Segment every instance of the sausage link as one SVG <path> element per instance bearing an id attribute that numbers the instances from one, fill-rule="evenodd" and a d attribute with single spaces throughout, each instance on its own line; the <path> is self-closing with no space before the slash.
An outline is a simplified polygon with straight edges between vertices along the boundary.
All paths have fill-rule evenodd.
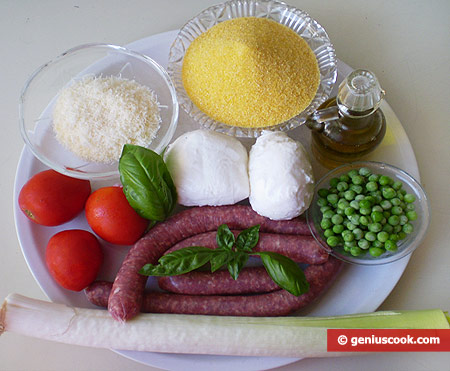
<path id="1" fill-rule="evenodd" d="M 261 216 L 252 210 L 250 206 L 239 205 L 210 207 L 210 206 L 191 208 L 174 215 L 162 223 L 155 226 L 130 249 L 121 266 L 114 282 L 108 302 L 108 309 L 113 318 L 120 321 L 126 321 L 139 313 L 142 303 L 143 295 L 147 277 L 139 274 L 139 270 L 147 263 L 155 264 L 165 251 L 178 242 L 184 239 L 197 234 L 216 230 L 222 224 L 226 224 L 232 229 L 245 229 L 260 223 L 262 232 L 309 235 L 309 228 L 303 219 L 298 218 L 287 221 L 275 221 Z"/>
<path id="2" fill-rule="evenodd" d="M 108 298 L 110 294 L 113 284 L 112 282 L 102 281 L 95 281 L 88 286 L 84 291 L 89 302 L 97 306 L 102 307 L 108 307 Z"/>
<path id="3" fill-rule="evenodd" d="M 275 252 L 283 255 L 293 260 L 298 263 L 313 264 L 322 264 L 327 261 L 329 254 L 316 242 L 312 236 L 265 233 L 260 233 L 258 243 L 253 250 L 254 252 L 265 251 Z M 187 247 L 196 246 L 201 246 L 213 249 L 217 248 L 216 237 L 216 232 L 206 232 L 185 239 L 179 242 L 169 249 L 165 254 Z M 233 230 L 234 235 L 237 237 L 240 231 Z"/>
<path id="4" fill-rule="evenodd" d="M 278 290 L 279 286 L 273 281 L 267 273 L 264 267 L 250 267 L 242 269 L 237 279 L 235 281 L 227 270 L 221 270 L 213 273 L 204 271 L 196 271 L 176 276 L 158 277 L 158 284 L 161 289 L 174 293 L 192 295 L 221 295 L 259 293 L 264 293 Z"/>
<path id="5" fill-rule="evenodd" d="M 325 264 L 308 266 L 305 270 L 305 274 L 311 289 L 306 293 L 297 297 L 282 289 L 263 294 L 251 295 L 222 296 L 218 295 L 211 296 L 189 295 L 155 292 L 146 293 L 142 302 L 142 312 L 157 313 L 168 313 L 214 315 L 247 316 L 281 316 L 290 314 L 302 308 L 316 299 L 330 286 L 342 266 L 342 262 L 331 256 Z M 88 299 L 96 305 L 105 306 L 108 293 L 104 291 L 105 286 L 113 287 L 111 283 L 93 283 L 86 291 Z"/>

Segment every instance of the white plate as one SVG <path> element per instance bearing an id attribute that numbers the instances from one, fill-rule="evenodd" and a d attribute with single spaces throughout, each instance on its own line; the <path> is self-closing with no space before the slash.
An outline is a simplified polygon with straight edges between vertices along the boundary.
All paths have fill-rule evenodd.
<path id="1" fill-rule="evenodd" d="M 386 298 L 397 283 L 409 261 L 409 256 L 392 264 L 373 267 L 357 266 L 346 266 L 336 282 L 317 303 L 305 309 L 301 314 L 314 316 L 348 314 L 375 311 Z M 45 246 L 52 235 L 61 230 L 78 228 L 90 230 L 82 214 L 74 220 L 59 227 L 47 227 L 39 226 L 29 221 L 18 208 L 17 197 L 21 188 L 30 177 L 45 168 L 25 147 L 18 165 L 15 183 L 14 205 L 16 229 L 23 254 L 34 277 L 49 299 L 53 301 L 81 307 L 93 307 L 86 299 L 84 293 L 71 292 L 62 288 L 55 283 L 47 271 L 44 258 Z M 234 369 L 245 370 L 265 370 L 288 364 L 298 360 L 290 358 L 238 357 L 167 354 L 144 352 L 117 351 L 124 356 L 147 365 L 169 370 L 214 370 L 218 371 Z M 385 138 L 380 146 L 368 159 L 386 162 L 400 167 L 419 180 L 417 164 L 413 150 L 401 124 L 388 104 L 384 102 L 381 107 L 385 114 L 388 126 Z M 175 39 L 177 31 L 171 31 L 143 39 L 128 45 L 129 48 L 148 55 L 165 67 L 167 66 L 168 53 L 171 42 Z M 129 248 L 104 244 L 105 261 L 99 279 L 112 280 Z M 199 126 L 191 121 L 184 112 L 180 112 L 179 124 L 174 139 L 182 132 L 195 129 Z M 303 142 L 309 150 L 309 131 L 305 126 L 289 131 L 289 135 Z M 351 71 L 350 67 L 339 61 L 338 66 L 338 83 Z M 326 170 L 316 163 L 312 163 L 317 178 L 324 174 Z M 243 139 L 244 144 L 250 145 L 254 139 Z M 92 188 L 97 188 L 105 184 L 95 183 Z"/>

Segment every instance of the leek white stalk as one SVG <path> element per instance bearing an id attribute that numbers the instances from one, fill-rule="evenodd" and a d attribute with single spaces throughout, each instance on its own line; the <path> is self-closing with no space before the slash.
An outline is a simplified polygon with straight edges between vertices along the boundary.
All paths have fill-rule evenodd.
<path id="1" fill-rule="evenodd" d="M 449 323 L 444 312 L 440 310 L 405 311 L 387 311 L 364 314 L 329 317 L 232 317 L 162 314 L 142 314 L 125 323 L 115 321 L 106 310 L 76 308 L 29 298 L 16 294 L 10 294 L 5 300 L 0 311 L 0 333 L 7 331 L 34 337 L 66 343 L 95 347 L 157 352 L 255 356 L 306 357 L 335 356 L 342 353 L 327 352 L 327 328 L 416 328 L 449 329 Z"/>

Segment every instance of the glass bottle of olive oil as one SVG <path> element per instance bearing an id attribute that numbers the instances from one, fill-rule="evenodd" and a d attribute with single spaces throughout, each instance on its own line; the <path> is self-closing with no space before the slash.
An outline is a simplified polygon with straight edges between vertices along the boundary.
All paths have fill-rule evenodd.
<path id="1" fill-rule="evenodd" d="M 329 168 L 333 168 L 339 165 L 357 160 L 374 150 L 383 139 L 386 129 L 385 117 L 379 106 L 385 94 L 381 88 L 376 77 L 372 72 L 359 69 L 349 74 L 340 85 L 337 97 L 330 99 L 323 103 L 315 113 L 307 120 L 306 124 L 312 131 L 312 138 L 311 145 L 313 154 L 320 163 Z"/>

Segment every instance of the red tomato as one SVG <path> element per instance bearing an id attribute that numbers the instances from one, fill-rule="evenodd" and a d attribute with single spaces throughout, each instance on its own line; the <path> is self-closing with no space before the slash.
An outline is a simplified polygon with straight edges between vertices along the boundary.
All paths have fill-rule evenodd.
<path id="1" fill-rule="evenodd" d="M 86 203 L 85 210 L 86 217 L 89 224 L 95 233 L 103 239 L 111 243 L 121 245 L 130 245 L 135 243 L 143 234 L 147 228 L 149 221 L 138 214 L 129 204 L 123 191 L 122 187 L 113 186 L 101 188 L 91 194 Z"/>
<path id="2" fill-rule="evenodd" d="M 81 291 L 94 281 L 98 273 L 103 260 L 103 256 L 99 241 L 92 233 L 82 230 L 65 230 L 54 235 L 49 241 L 46 250 L 46 263 L 50 273 L 55 280 L 64 288 L 75 291 Z"/>
<path id="3" fill-rule="evenodd" d="M 90 182 L 87 180 L 76 179 L 61 174 L 53 170 L 47 170 L 34 175 L 23 187 L 20 192 L 18 199 L 19 207 L 29 219 L 38 224 L 48 226 L 56 226 L 71 220 L 83 210 L 85 203 L 91 192 Z"/>

